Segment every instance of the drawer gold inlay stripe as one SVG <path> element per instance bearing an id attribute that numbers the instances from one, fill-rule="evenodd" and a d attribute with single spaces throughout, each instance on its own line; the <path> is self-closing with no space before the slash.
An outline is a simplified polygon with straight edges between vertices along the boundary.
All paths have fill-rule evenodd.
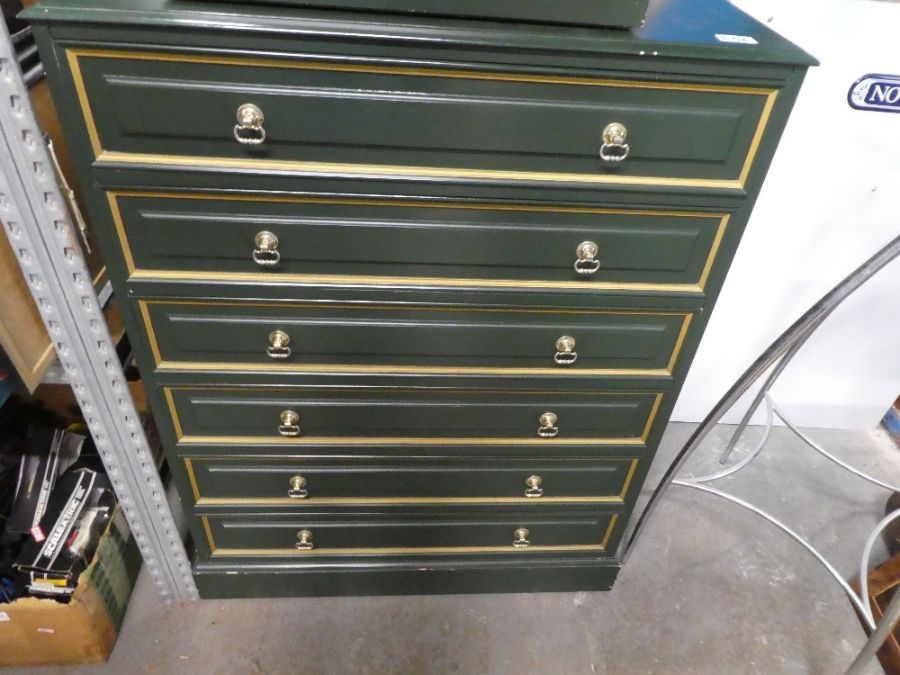
<path id="1" fill-rule="evenodd" d="M 688 179 L 664 177 L 650 177 L 604 174 L 584 174 L 499 170 L 479 170 L 416 166 L 399 166 L 278 160 L 232 159 L 213 157 L 147 154 L 112 151 L 103 151 L 97 158 L 98 163 L 221 169 L 242 169 L 251 172 L 267 171 L 322 174 L 451 179 L 455 178 L 508 181 L 630 185 L 643 186 L 711 188 L 722 189 L 743 189 L 744 181 L 725 179 Z"/>
<path id="2" fill-rule="evenodd" d="M 405 555 L 428 554 L 503 553 L 570 551 L 605 551 L 611 538 L 619 515 L 613 513 L 600 544 L 551 545 L 547 546 L 533 545 L 526 548 L 516 548 L 509 546 L 414 547 L 358 548 L 327 548 L 299 551 L 293 548 L 261 548 L 257 549 L 247 548 L 217 548 L 208 517 L 201 518 L 212 556 L 287 556 L 334 555 Z"/>
<path id="3" fill-rule="evenodd" d="M 281 60 L 240 56 L 221 56 L 75 48 L 67 48 L 66 54 L 90 140 L 96 159 L 101 162 L 262 170 L 337 173 L 418 177 L 494 179 L 499 180 L 563 182 L 593 184 L 644 185 L 742 189 L 750 171 L 778 94 L 777 89 L 759 87 L 642 81 L 516 73 L 502 73 L 434 68 L 420 68 L 309 61 Z M 246 66 L 339 72 L 353 72 L 409 76 L 466 79 L 662 90 L 707 92 L 764 96 L 766 99 L 739 175 L 734 179 L 685 178 L 495 170 L 461 169 L 438 167 L 399 166 L 214 157 L 165 155 L 108 151 L 103 148 L 91 107 L 79 61 L 81 57 L 124 59 L 151 61 Z"/>
<path id="4" fill-rule="evenodd" d="M 227 371 L 238 372 L 380 373 L 402 374 L 495 375 L 550 375 L 564 377 L 593 376 L 639 376 L 662 377 L 671 376 L 687 335 L 693 314 L 689 312 L 610 310 L 578 310 L 509 308 L 447 307 L 435 308 L 412 305 L 393 306 L 387 305 L 360 305 L 340 303 L 316 304 L 287 302 L 162 300 L 141 300 L 138 304 L 156 366 L 159 370 Z M 353 309 L 396 311 L 415 311 L 521 313 L 576 315 L 590 315 L 607 314 L 625 316 L 682 316 L 683 320 L 669 359 L 665 368 L 583 368 L 564 370 L 557 367 L 490 367 L 330 364 L 170 361 L 163 358 L 149 310 L 149 305 L 164 305 L 266 307 Z"/>
<path id="5" fill-rule="evenodd" d="M 175 435 L 177 439 L 182 439 L 184 435 L 178 414 L 177 413 L 171 388 L 167 387 L 163 387 L 163 390 L 167 406 L 170 412 L 170 416 L 173 424 Z"/>
<path id="6" fill-rule="evenodd" d="M 212 459 L 219 461 L 236 461 L 248 458 L 242 457 L 196 457 L 183 459 L 196 505 L 200 506 L 255 505 L 275 505 L 362 504 L 532 504 L 549 503 L 624 503 L 639 462 L 638 458 L 625 458 L 603 457 L 602 460 L 629 461 L 629 468 L 618 495 L 578 496 L 543 496 L 539 499 L 532 499 L 524 496 L 510 497 L 382 497 L 376 498 L 366 497 L 306 498 L 301 501 L 289 498 L 210 498 L 202 496 L 196 476 L 194 465 L 195 460 Z"/>
<path id="7" fill-rule="evenodd" d="M 219 436 L 185 435 L 178 438 L 179 442 L 195 444 L 240 444 L 291 445 L 299 447 L 309 445 L 389 445 L 448 445 L 452 446 L 483 445 L 504 445 L 508 446 L 537 445 L 570 446 L 611 445 L 643 445 L 646 441 L 642 438 L 609 438 L 547 439 L 533 438 L 459 437 L 365 437 L 311 436 L 290 438 L 271 436 Z"/>
<path id="8" fill-rule="evenodd" d="M 672 374 L 668 369 L 582 369 L 575 371 L 562 372 L 557 368 L 492 368 L 458 367 L 384 366 L 354 365 L 326 365 L 310 364 L 300 365 L 276 364 L 262 364 L 258 366 L 249 366 L 224 362 L 162 361 L 157 364 L 160 371 L 229 371 L 252 372 L 343 373 L 427 374 L 444 375 L 526 375 L 593 376 L 634 376 L 665 377 Z"/>
<path id="9" fill-rule="evenodd" d="M 135 191 L 113 191 L 106 192 L 113 223 L 123 252 L 128 271 L 133 280 L 162 280 L 169 279 L 266 282 L 276 280 L 283 283 L 380 284 L 415 286 L 440 286 L 506 288 L 533 288 L 652 291 L 667 292 L 703 292 L 729 222 L 730 214 L 717 212 L 542 206 L 456 202 L 424 202 L 400 200 L 307 197 Z M 719 222 L 701 273 L 696 283 L 669 283 L 523 280 L 501 279 L 333 275 L 260 272 L 228 272 L 142 269 L 136 266 L 119 205 L 121 197 L 279 203 L 476 210 L 546 213 L 569 213 L 607 215 L 646 215 L 664 218 L 710 218 Z"/>
<path id="10" fill-rule="evenodd" d="M 237 281 L 257 283 L 275 281 L 287 284 L 300 283 L 331 285 L 383 285 L 416 288 L 422 287 L 499 288 L 507 289 L 530 288 L 581 290 L 611 290 L 644 291 L 667 293 L 702 293 L 703 287 L 698 284 L 672 284 L 650 283 L 583 282 L 514 280 L 463 278 L 367 276 L 286 274 L 247 273 L 243 272 L 209 272 L 146 270 L 139 269 L 130 276 L 131 281 L 186 280 L 216 282 L 220 281 L 233 282 Z"/>

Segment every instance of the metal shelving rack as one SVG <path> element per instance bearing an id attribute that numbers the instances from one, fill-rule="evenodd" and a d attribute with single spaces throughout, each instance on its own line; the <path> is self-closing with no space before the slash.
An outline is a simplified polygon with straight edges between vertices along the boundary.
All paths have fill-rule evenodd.
<path id="1" fill-rule="evenodd" d="M 126 380 L 81 251 L 65 199 L 56 180 L 53 164 L 30 103 L 27 87 L 17 61 L 15 49 L 4 24 L 0 38 L 0 219 L 56 350 L 67 381 L 71 385 L 105 467 L 158 591 L 167 602 L 195 600 L 198 596 L 190 564 L 170 510 L 165 491 L 127 385 Z"/>

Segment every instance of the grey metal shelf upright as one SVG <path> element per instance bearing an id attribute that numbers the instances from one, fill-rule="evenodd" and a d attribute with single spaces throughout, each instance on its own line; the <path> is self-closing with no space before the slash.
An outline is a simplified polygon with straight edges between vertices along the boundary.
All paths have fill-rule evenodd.
<path id="1" fill-rule="evenodd" d="M 8 31 L 3 24 L 0 37 L 0 219 L 51 338 L 67 380 L 72 389 L 156 587 L 165 601 L 187 601 L 198 597 L 186 551 L 169 508 L 164 487 L 158 473 L 111 337 L 79 246 L 66 201 L 57 182 L 52 161 L 30 103 L 28 92 Z"/>

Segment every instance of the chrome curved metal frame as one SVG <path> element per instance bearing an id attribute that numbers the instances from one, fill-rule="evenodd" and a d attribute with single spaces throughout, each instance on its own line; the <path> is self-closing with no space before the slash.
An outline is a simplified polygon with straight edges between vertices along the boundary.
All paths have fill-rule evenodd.
<path id="1" fill-rule="evenodd" d="M 871 631 L 866 643 L 846 673 L 859 674 L 884 641 L 900 617 L 900 593 L 895 594 L 877 627 L 868 602 L 866 578 L 872 547 L 883 529 L 900 516 L 900 510 L 888 514 L 872 531 L 864 548 L 860 566 L 861 591 L 858 596 L 821 553 L 780 520 L 749 502 L 723 491 L 710 487 L 707 483 L 732 475 L 752 462 L 765 447 L 775 417 L 780 418 L 788 428 L 811 448 L 854 475 L 888 490 L 900 491 L 900 487 L 873 477 L 840 460 L 799 430 L 776 405 L 770 394 L 771 388 L 810 336 L 840 304 L 869 279 L 900 254 L 900 237 L 896 237 L 824 296 L 782 334 L 743 374 L 711 410 L 673 460 L 637 521 L 621 554 L 623 563 L 637 544 L 648 521 L 672 484 L 687 487 L 720 497 L 751 511 L 777 527 L 798 542 L 818 560 L 843 588 Z M 722 453 L 719 463 L 726 464 L 754 412 L 765 401 L 767 409 L 767 424 L 761 440 L 744 458 L 727 468 L 711 474 L 689 478 L 677 478 L 687 461 L 720 420 L 754 384 L 768 372 L 768 376 L 752 401 Z"/>

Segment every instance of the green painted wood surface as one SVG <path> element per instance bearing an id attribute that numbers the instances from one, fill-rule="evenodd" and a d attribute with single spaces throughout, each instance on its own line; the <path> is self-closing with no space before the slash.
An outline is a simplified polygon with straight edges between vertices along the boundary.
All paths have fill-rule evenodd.
<path id="1" fill-rule="evenodd" d="M 520 559 L 543 555 L 549 552 L 513 548 L 514 530 L 521 528 L 529 529 L 528 539 L 533 546 L 598 546 L 604 538 L 613 514 L 601 512 L 562 512 L 539 508 L 531 508 L 520 512 L 499 514 L 483 509 L 480 517 L 443 510 L 415 511 L 404 516 L 362 512 L 351 516 L 303 514 L 208 516 L 217 549 L 271 549 L 295 555 L 302 560 L 305 554 L 295 548 L 298 530 L 306 529 L 313 533 L 316 557 L 328 555 L 328 549 L 353 548 L 373 549 L 371 555 L 378 557 L 405 554 L 385 552 L 382 548 L 438 548 L 495 547 L 502 550 L 485 553 L 464 553 L 442 552 L 437 556 L 456 555 L 507 555 Z M 572 554 L 595 557 L 600 553 L 580 551 Z M 260 553 L 248 552 L 247 557 L 266 557 Z M 428 552 L 406 554 L 418 557 Z M 217 550 L 213 559 L 222 554 Z M 352 555 L 367 555 L 364 551 Z M 560 555 L 557 550 L 550 555 Z"/>
<path id="2" fill-rule="evenodd" d="M 612 587 L 619 569 L 613 559 L 577 560 L 562 558 L 545 558 L 539 561 L 533 555 L 529 560 L 522 559 L 514 566 L 501 560 L 472 565 L 458 559 L 446 564 L 432 562 L 426 567 L 412 563 L 404 565 L 358 565 L 346 564 L 336 567 L 311 564 L 275 565 L 243 565 L 236 568 L 230 564 L 197 562 L 195 577 L 202 598 L 303 597 L 312 596 L 454 594 L 515 592 L 520 593 L 546 592 L 603 591 Z"/>
<path id="3" fill-rule="evenodd" d="M 561 377 L 591 368 L 666 370 L 673 356 L 685 318 L 683 313 L 545 311 L 470 309 L 410 309 L 406 306 L 326 305 L 279 306 L 272 303 L 171 303 L 150 301 L 147 309 L 163 362 L 221 362 L 265 370 L 303 364 L 353 366 L 387 366 L 556 369 Z M 555 364 L 556 342 L 562 335 L 575 338 L 575 362 L 566 366 Z M 270 332 L 279 330 L 290 336 L 290 356 L 272 359 L 268 353 Z"/>
<path id="4" fill-rule="evenodd" d="M 537 439 L 540 416 L 548 410 L 559 417 L 559 439 L 595 438 L 636 439 L 642 436 L 657 397 L 656 393 L 528 392 L 509 394 L 501 390 L 490 392 L 447 392 L 428 390 L 387 390 L 379 392 L 347 390 L 296 392 L 275 387 L 267 389 L 206 389 L 174 388 L 171 393 L 185 436 L 278 438 L 281 411 L 292 410 L 300 415 L 301 437 L 328 438 L 358 437 L 469 438 Z"/>
<path id="5" fill-rule="evenodd" d="M 202 457 L 190 461 L 203 500 L 268 499 L 290 499 L 291 478 L 300 474 L 306 481 L 306 497 L 292 499 L 297 508 L 305 508 L 321 499 L 369 499 L 490 498 L 519 499 L 537 504 L 547 500 L 571 497 L 605 497 L 613 501 L 624 492 L 634 459 L 627 457 L 600 460 L 476 459 L 470 458 L 446 461 L 436 465 L 433 460 L 414 459 L 394 460 L 357 458 L 324 460 Z M 535 474 L 541 478 L 542 497 L 525 497 L 526 479 Z"/>
<path id="6" fill-rule="evenodd" d="M 722 217 L 690 211 L 513 204 L 355 199 L 323 196 L 289 198 L 259 195 L 255 198 L 226 193 L 207 193 L 200 197 L 126 193 L 116 198 L 136 270 L 231 273 L 267 273 L 275 283 L 285 274 L 420 277 L 440 279 L 494 279 L 578 282 L 595 291 L 595 284 L 696 284 L 700 280 Z M 279 265 L 263 268 L 253 261 L 254 239 L 259 231 L 270 231 L 278 237 Z M 575 273 L 576 249 L 585 240 L 598 243 L 600 269 L 590 277 Z"/>
<path id="7" fill-rule="evenodd" d="M 169 312 L 175 305 L 155 305 L 164 353 L 251 364 L 251 371 L 174 369 L 157 372 L 136 302 L 124 302 L 124 313 L 196 547 L 196 576 L 204 597 L 607 589 L 616 575 L 615 549 L 714 305 L 811 57 L 722 1 L 656 0 L 644 26 L 634 32 L 579 28 L 162 0 L 48 0 L 29 10 L 75 161 L 87 210 L 119 294 L 134 299 L 234 303 L 242 309 Z M 396 491 L 519 489 L 525 464 L 585 491 L 620 457 L 641 457 L 625 504 L 601 505 L 588 518 L 620 511 L 606 555 L 444 556 L 427 562 L 372 555 L 331 566 L 297 556 L 212 558 L 200 515 L 210 516 L 236 545 L 296 527 L 299 512 L 352 530 L 376 512 L 351 506 L 196 505 L 181 457 L 193 457 L 204 487 L 267 495 L 296 463 L 317 468 L 330 493 L 358 495 Z M 506 359 L 525 364 L 544 329 L 577 310 L 651 311 L 636 323 L 591 321 L 591 333 L 607 362 L 659 363 L 673 330 L 658 312 L 695 313 L 671 377 L 444 374 L 421 372 L 270 372 L 254 360 L 268 320 L 328 331 L 352 325 L 330 310 L 341 303 L 365 308 L 366 326 L 353 325 L 359 341 L 339 341 L 347 353 L 403 359 L 375 305 L 397 308 L 396 336 L 421 360 Z M 761 96 L 726 91 L 714 96 L 668 90 L 564 85 L 557 78 L 648 81 L 779 90 L 755 160 L 741 188 L 674 184 L 596 185 L 561 181 L 360 173 L 351 164 L 370 161 L 481 170 L 609 172 L 591 165 L 606 111 L 634 113 L 629 142 L 635 154 L 626 174 L 734 178 Z M 353 275 L 571 282 L 573 245 L 596 236 L 605 260 L 597 279 L 609 283 L 690 284 L 697 278 L 719 216 L 649 217 L 647 209 L 730 215 L 704 289 L 573 287 L 549 288 L 355 281 Z M 262 95 L 274 158 L 346 165 L 262 172 L 258 163 L 171 167 L 165 157 L 192 153 L 231 159 L 261 157 L 226 148 L 238 99 Z M 138 166 L 119 157 L 95 160 L 65 55 L 68 48 L 168 52 L 167 64 L 82 58 L 106 149 L 156 153 L 161 158 Z M 639 435 L 655 391 L 666 392 L 643 444 L 536 444 L 537 417 L 547 409 L 559 413 L 561 431 L 582 439 L 603 434 Z M 194 278 L 133 277 L 120 246 L 105 191 L 221 195 L 225 201 L 124 196 L 119 201 L 138 270 L 195 272 Z M 273 275 L 204 280 L 203 272 L 245 272 L 252 235 L 261 227 L 278 228 L 286 261 Z M 178 63 L 184 54 L 270 59 L 280 63 L 348 63 L 356 70 L 335 71 Z M 460 523 L 508 527 L 520 514 L 503 506 L 461 505 L 453 510 Z M 324 436 L 285 444 L 274 430 L 284 404 L 301 405 L 301 426 Z M 408 67 L 503 74 L 535 81 L 426 77 L 383 70 Z M 244 462 L 255 480 L 215 482 L 199 459 Z M 434 509 L 378 509 L 385 522 L 416 530 Z M 161 387 L 172 387 L 186 432 L 214 438 L 178 443 Z M 470 349 L 485 329 L 516 349 L 482 354 Z M 278 273 L 324 275 L 337 262 L 346 278 L 325 283 L 279 278 Z M 411 476 L 371 487 L 371 466 L 404 468 L 376 475 Z M 424 435 L 419 443 L 374 442 L 384 432 Z M 445 479 L 461 468 L 488 467 L 464 484 Z M 529 443 L 492 445 L 477 440 L 485 431 Z M 714 34 L 751 35 L 756 45 L 722 44 Z M 220 443 L 215 436 L 236 431 L 254 436 L 248 443 Z M 439 441 L 435 430 L 472 439 L 471 446 Z M 284 302 L 316 306 L 314 315 L 290 314 Z M 568 211 L 571 207 L 637 211 L 615 215 Z M 527 324 L 504 321 L 504 308 L 529 317 Z M 537 510 L 552 520 L 564 513 L 545 503 Z M 571 462 L 583 462 L 583 475 L 566 471 Z M 476 203 L 515 208 L 474 211 Z M 413 321 L 409 304 L 428 309 Z M 353 433 L 360 442 L 330 442 Z M 304 358 L 323 358 L 314 344 Z M 421 342 L 421 334 L 454 336 Z"/>
<path id="8" fill-rule="evenodd" d="M 584 79 L 584 84 L 513 81 L 502 73 L 471 78 L 467 72 L 446 69 L 373 72 L 349 72 L 349 64 L 313 60 L 273 61 L 265 65 L 241 65 L 241 56 L 228 63 L 192 62 L 189 55 L 171 61 L 128 58 L 125 52 L 120 58 L 87 54 L 78 58 L 101 147 L 109 152 L 250 160 L 267 160 L 592 175 L 738 180 L 767 100 L 765 94 L 698 91 L 704 84 L 687 81 L 691 88 L 683 90 L 633 86 L 623 86 Z M 233 137 L 237 108 L 251 102 L 265 114 L 266 142 L 256 146 L 242 145 Z M 599 157 L 602 129 L 615 121 L 628 127 L 629 158 L 620 163 L 607 163 Z"/>
<path id="9" fill-rule="evenodd" d="M 329 11 L 285 11 L 283 7 L 254 7 L 228 6 L 183 0 L 44 0 L 22 14 L 30 21 L 40 23 L 117 26 L 148 31 L 160 28 L 173 39 L 185 41 L 184 35 L 221 37 L 216 32 L 229 32 L 235 40 L 228 45 L 236 48 L 244 34 L 259 42 L 259 50 L 273 49 L 272 40 L 286 35 L 296 42 L 298 36 L 329 37 L 347 42 L 364 40 L 383 52 L 389 44 L 408 44 L 438 59 L 440 49 L 450 44 L 471 55 L 489 45 L 493 53 L 523 51 L 529 61 L 539 52 L 553 53 L 558 60 L 572 55 L 577 59 L 603 54 L 606 59 L 622 54 L 632 59 L 643 51 L 649 68 L 668 58 L 741 62 L 746 71 L 755 63 L 811 66 L 818 62 L 803 50 L 724 0 L 652 0 L 645 24 L 637 30 L 573 28 L 569 26 L 526 25 L 516 22 L 486 22 L 435 18 L 394 16 L 373 20 L 372 14 Z M 716 38 L 716 33 L 750 36 L 757 44 L 728 44 Z M 577 68 L 577 61 L 568 64 Z"/>
<path id="10" fill-rule="evenodd" d="M 642 23 L 647 6 L 647 0 L 565 0 L 555 3 L 549 3 L 543 0 L 284 0 L 248 0 L 254 4 L 291 6 L 407 13 L 441 16 L 462 17 L 574 24 L 603 27 L 635 27 Z"/>

